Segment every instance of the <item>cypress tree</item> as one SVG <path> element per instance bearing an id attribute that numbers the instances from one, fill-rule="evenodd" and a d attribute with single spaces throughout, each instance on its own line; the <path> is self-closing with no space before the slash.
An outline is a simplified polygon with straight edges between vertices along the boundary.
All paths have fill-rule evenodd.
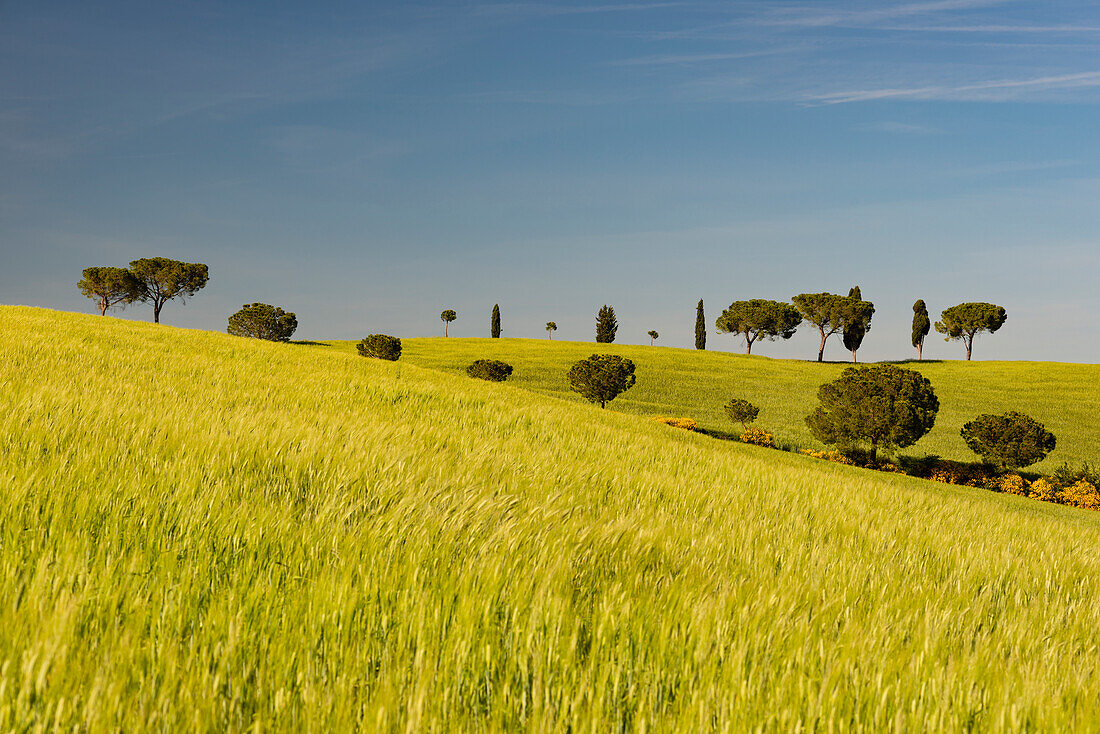
<path id="1" fill-rule="evenodd" d="M 856 362 L 856 353 L 870 328 L 870 323 L 874 310 L 873 304 L 863 301 L 859 287 L 855 286 L 850 291 L 848 295 L 850 303 L 845 315 L 842 336 L 844 345 L 852 353 L 852 362 Z"/>
<path id="2" fill-rule="evenodd" d="M 706 326 L 704 312 L 703 300 L 700 299 L 697 306 L 697 311 L 695 327 L 695 348 L 701 350 L 705 350 L 706 346 Z"/>
<path id="3" fill-rule="evenodd" d="M 491 322 L 491 338 L 500 338 L 501 332 L 500 311 L 499 304 L 495 304 L 492 311 Z"/>
<path id="4" fill-rule="evenodd" d="M 618 326 L 614 308 L 605 304 L 598 313 L 596 324 L 596 343 L 610 343 L 614 342 Z"/>
<path id="5" fill-rule="evenodd" d="M 931 328 L 930 320 L 925 302 L 919 298 L 913 305 L 914 314 L 912 328 L 912 344 L 918 351 L 918 361 L 922 360 L 922 350 L 924 341 Z"/>

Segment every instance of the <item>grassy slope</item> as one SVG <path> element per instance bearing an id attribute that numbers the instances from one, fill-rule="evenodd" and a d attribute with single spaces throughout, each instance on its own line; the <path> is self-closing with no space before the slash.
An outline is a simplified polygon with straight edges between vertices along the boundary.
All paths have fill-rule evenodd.
<path id="1" fill-rule="evenodd" d="M 605 731 L 617 727 L 741 731 L 753 728 L 956 730 L 960 728 L 1082 730 L 1099 727 L 1096 630 L 1100 624 L 1100 514 L 869 472 L 697 436 L 640 419 L 398 363 L 380 363 L 329 350 L 245 341 L 218 334 L 23 308 L 0 307 L 0 729 L 69 728 L 151 730 L 271 728 L 292 731 L 465 728 Z"/>
<path id="2" fill-rule="evenodd" d="M 411 364 L 461 373 L 476 358 L 499 358 L 517 367 L 510 384 L 575 401 L 581 398 L 570 391 L 565 375 L 571 363 L 598 351 L 620 354 L 637 362 L 637 385 L 612 403 L 615 410 L 650 416 L 658 414 L 693 417 L 707 430 L 730 432 L 735 430 L 720 407 L 734 395 L 750 400 L 763 408 L 758 423 L 775 432 L 780 440 L 804 447 L 820 447 L 810 435 L 802 418 L 816 405 L 818 385 L 836 377 L 848 364 L 780 360 L 722 352 L 524 339 L 457 339 L 430 338 L 404 340 L 403 360 Z M 905 452 L 914 455 L 934 454 L 967 462 L 976 458 L 958 435 L 963 424 L 980 413 L 1020 410 L 1042 422 L 1058 437 L 1058 448 L 1032 470 L 1050 472 L 1063 462 L 1100 464 L 1100 426 L 1094 418 L 1100 414 L 1100 365 L 1026 362 L 983 362 L 945 361 L 904 364 L 927 375 L 940 398 L 941 408 L 934 431 Z M 354 342 L 330 342 L 334 348 L 354 354 Z"/>

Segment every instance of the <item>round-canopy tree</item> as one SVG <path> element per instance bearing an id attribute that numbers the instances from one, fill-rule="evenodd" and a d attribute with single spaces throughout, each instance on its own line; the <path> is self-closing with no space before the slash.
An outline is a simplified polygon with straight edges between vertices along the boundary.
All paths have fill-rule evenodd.
<path id="1" fill-rule="evenodd" d="M 599 403 L 602 409 L 611 400 L 635 384 L 635 364 L 630 360 L 616 355 L 594 354 L 588 358 L 577 362 L 569 370 L 568 377 L 571 388 L 593 403 Z"/>
<path id="2" fill-rule="evenodd" d="M 843 329 L 846 321 L 846 313 L 850 302 L 849 298 L 831 293 L 824 292 L 813 294 L 802 294 L 794 296 L 792 300 L 804 319 L 819 329 L 820 342 L 817 362 L 823 361 L 823 355 L 827 339 L 832 335 Z"/>
<path id="3" fill-rule="evenodd" d="M 914 315 L 912 325 L 912 345 L 918 350 L 918 361 L 922 360 L 922 352 L 924 341 L 930 330 L 931 326 L 929 316 L 925 302 L 919 299 L 913 305 Z"/>
<path id="4" fill-rule="evenodd" d="M 512 374 L 513 366 L 498 360 L 478 359 L 467 367 L 467 374 L 471 377 L 488 381 L 503 382 Z"/>
<path id="5" fill-rule="evenodd" d="M 614 308 L 605 304 L 598 312 L 596 324 L 596 343 L 612 343 L 615 339 L 618 326 Z"/>
<path id="6" fill-rule="evenodd" d="M 282 308 L 260 303 L 245 304 L 239 311 L 229 317 L 227 331 L 231 335 L 283 342 L 289 341 L 297 326 L 296 315 L 291 312 L 285 312 Z"/>
<path id="7" fill-rule="evenodd" d="M 910 446 L 926 434 L 934 425 L 939 404 L 930 382 L 918 372 L 891 365 L 848 367 L 837 380 L 820 386 L 818 393 L 820 404 L 805 420 L 812 434 L 823 443 L 851 449 L 862 442 L 870 445 L 871 461 L 876 461 L 878 448 L 890 450 Z"/>
<path id="8" fill-rule="evenodd" d="M 659 338 L 659 333 L 655 330 L 651 330 L 647 332 L 647 333 L 651 340 L 651 346 L 653 346 L 655 340 Z"/>
<path id="9" fill-rule="evenodd" d="M 958 304 L 941 312 L 941 320 L 936 322 L 935 329 L 939 332 L 947 335 L 945 340 L 962 340 L 966 349 L 966 360 L 971 360 L 973 339 L 978 334 L 983 332 L 994 333 L 1003 325 L 1007 318 L 1005 309 L 994 304 L 979 302 Z"/>
<path id="10" fill-rule="evenodd" d="M 557 330 L 557 326 L 556 322 L 548 321 L 545 328 L 548 334 L 548 339 L 552 340 L 552 332 Z"/>
<path id="11" fill-rule="evenodd" d="M 117 267 L 90 267 L 83 270 L 81 279 L 77 285 L 83 295 L 92 299 L 100 310 L 101 315 L 105 315 L 106 310 L 114 306 L 131 303 L 139 297 L 139 282 L 130 270 Z"/>
<path id="12" fill-rule="evenodd" d="M 717 332 L 743 335 L 746 342 L 746 353 L 750 354 L 754 342 L 761 338 L 772 340 L 779 338 L 787 339 L 791 338 L 803 320 L 798 309 L 787 303 L 762 299 L 752 299 L 733 302 L 716 320 Z"/>
<path id="13" fill-rule="evenodd" d="M 451 309 L 442 310 L 440 317 L 445 326 L 445 337 L 447 337 L 449 324 L 457 319 L 457 312 Z"/>
<path id="14" fill-rule="evenodd" d="M 356 345 L 361 356 L 391 361 L 397 361 L 401 354 L 402 348 L 400 339 L 396 337 L 382 334 L 373 334 L 364 338 Z"/>
<path id="15" fill-rule="evenodd" d="M 723 407 L 731 421 L 740 423 L 743 430 L 747 430 L 748 424 L 753 422 L 758 416 L 760 411 L 759 407 L 743 399 L 733 398 Z"/>
<path id="16" fill-rule="evenodd" d="M 136 259 L 130 263 L 130 269 L 137 282 L 136 300 L 152 302 L 154 311 L 154 322 L 158 324 L 161 310 L 166 302 L 178 298 L 183 303 L 208 283 L 208 266 L 200 263 L 189 263 L 162 257 Z"/>
<path id="17" fill-rule="evenodd" d="M 1056 447 L 1056 437 L 1040 423 L 1025 414 L 1011 411 L 1001 415 L 983 414 L 963 426 L 960 433 L 970 449 L 986 460 L 998 464 L 1002 469 L 1026 467 L 1041 460 Z"/>

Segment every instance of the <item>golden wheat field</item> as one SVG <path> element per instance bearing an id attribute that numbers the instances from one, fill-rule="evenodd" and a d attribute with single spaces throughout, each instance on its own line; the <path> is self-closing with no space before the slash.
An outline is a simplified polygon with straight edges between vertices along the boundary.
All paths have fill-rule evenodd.
<path id="1" fill-rule="evenodd" d="M 405 360 L 384 364 L 335 348 L 257 342 L 220 334 L 20 307 L 0 307 L 0 731 L 754 731 L 1085 731 L 1099 729 L 1100 513 L 852 468 L 680 431 L 636 414 L 605 410 L 525 389 L 517 362 L 517 384 L 488 384 Z"/>

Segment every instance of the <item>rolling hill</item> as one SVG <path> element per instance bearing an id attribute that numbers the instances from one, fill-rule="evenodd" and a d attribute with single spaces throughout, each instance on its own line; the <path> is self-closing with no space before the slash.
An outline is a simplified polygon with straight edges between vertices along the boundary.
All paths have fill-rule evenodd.
<path id="1" fill-rule="evenodd" d="M 486 384 L 430 367 L 463 368 L 467 356 L 497 356 L 481 343 L 436 345 L 432 340 L 409 340 L 401 363 L 379 363 L 334 347 L 261 343 L 220 334 L 19 307 L 0 307 L 0 729 L 175 730 L 754 730 L 1086 730 L 1099 727 L 1096 630 L 1100 624 L 1100 513 L 856 469 L 674 430 L 640 417 L 557 399 L 556 366 L 593 346 L 500 341 L 517 365 L 516 384 Z M 798 377 L 785 365 L 718 354 L 694 355 L 704 366 L 675 369 L 676 353 L 657 350 L 676 406 L 712 403 L 689 393 L 713 369 L 729 369 L 731 390 L 754 398 L 743 364 L 789 373 L 793 390 L 840 366 Z M 620 406 L 631 413 L 656 413 L 654 368 L 640 361 L 637 392 Z M 766 424 L 783 432 L 779 391 L 765 403 Z"/>

